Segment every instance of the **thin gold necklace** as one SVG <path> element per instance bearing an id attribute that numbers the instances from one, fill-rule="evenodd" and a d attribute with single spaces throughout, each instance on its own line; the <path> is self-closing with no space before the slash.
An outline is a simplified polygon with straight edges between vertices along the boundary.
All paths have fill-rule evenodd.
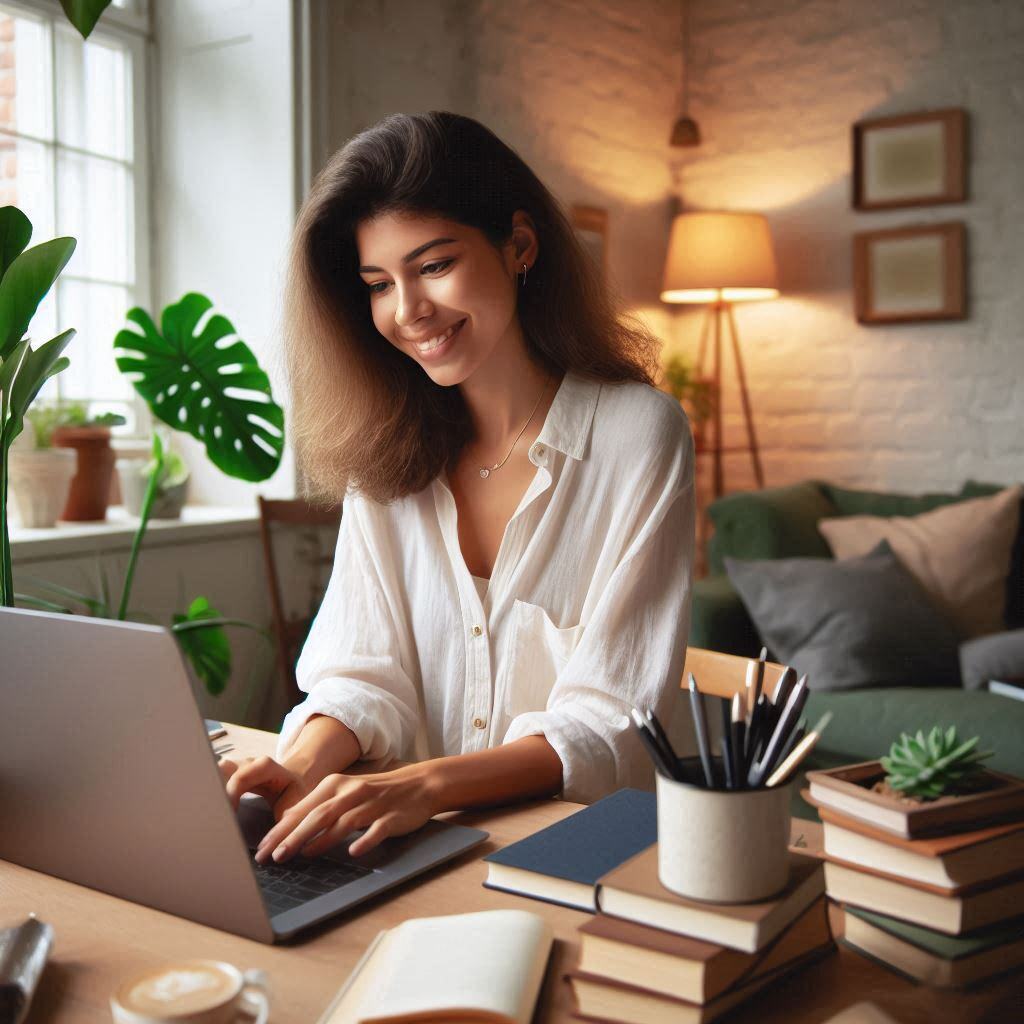
<path id="1" fill-rule="evenodd" d="M 490 467 L 483 466 L 479 467 L 479 474 L 481 478 L 487 478 L 492 472 L 501 468 L 509 458 L 518 441 L 533 418 L 548 388 L 548 383 L 546 382 L 529 418 L 523 426 L 506 455 L 501 461 Z"/>

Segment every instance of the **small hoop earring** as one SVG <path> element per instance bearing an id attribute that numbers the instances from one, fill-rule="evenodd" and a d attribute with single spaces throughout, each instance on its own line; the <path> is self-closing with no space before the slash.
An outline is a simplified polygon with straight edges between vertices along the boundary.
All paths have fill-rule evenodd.
<path id="1" fill-rule="evenodd" d="M 524 263 L 522 266 L 522 275 L 521 284 L 525 287 L 527 272 L 527 265 Z"/>

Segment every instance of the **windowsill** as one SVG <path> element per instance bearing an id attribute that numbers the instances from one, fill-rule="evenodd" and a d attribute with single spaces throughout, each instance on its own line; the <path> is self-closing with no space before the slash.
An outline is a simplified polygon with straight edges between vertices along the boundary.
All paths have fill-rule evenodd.
<path id="1" fill-rule="evenodd" d="M 102 551 L 129 550 L 139 519 L 128 515 L 122 506 L 110 506 L 106 522 L 59 522 L 55 528 L 29 529 L 12 524 L 10 531 L 12 558 L 20 560 L 34 558 L 72 555 Z M 232 535 L 246 534 L 258 531 L 259 513 L 257 507 L 185 506 L 180 520 L 150 520 L 144 542 L 145 547 L 166 546 L 184 542 L 191 543 Z"/>

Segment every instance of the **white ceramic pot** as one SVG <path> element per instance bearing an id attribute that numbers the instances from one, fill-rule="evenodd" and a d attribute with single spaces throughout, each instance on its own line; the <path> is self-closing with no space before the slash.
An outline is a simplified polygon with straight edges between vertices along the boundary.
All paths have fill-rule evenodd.
<path id="1" fill-rule="evenodd" d="M 789 868 L 790 804 L 794 781 L 782 786 L 744 790 L 709 789 L 668 779 L 657 773 L 658 860 L 660 882 L 668 889 L 687 898 L 722 903 L 758 902 L 778 894 L 787 884 Z"/>
<path id="2" fill-rule="evenodd" d="M 118 458 L 116 464 L 124 507 L 129 514 L 136 517 L 140 516 L 148 480 L 144 472 L 146 461 L 131 457 Z M 179 519 L 187 498 L 189 479 L 158 492 L 154 500 L 150 514 L 151 519 Z"/>
<path id="3" fill-rule="evenodd" d="M 63 510 L 67 499 L 71 481 L 76 471 L 77 457 L 74 450 L 65 448 L 34 449 L 16 446 L 11 448 L 9 466 L 11 486 L 22 526 L 28 528 L 52 528 Z"/>

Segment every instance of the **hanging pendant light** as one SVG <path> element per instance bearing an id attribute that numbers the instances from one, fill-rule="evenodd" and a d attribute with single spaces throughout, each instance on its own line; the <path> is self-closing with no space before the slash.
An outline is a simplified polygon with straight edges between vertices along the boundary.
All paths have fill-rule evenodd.
<path id="1" fill-rule="evenodd" d="M 681 47 L 683 67 L 682 78 L 682 114 L 674 124 L 669 145 L 676 147 L 690 147 L 699 145 L 701 141 L 700 129 L 695 120 L 688 115 L 688 107 L 689 41 L 688 24 L 689 0 L 681 0 L 682 43 Z"/>

